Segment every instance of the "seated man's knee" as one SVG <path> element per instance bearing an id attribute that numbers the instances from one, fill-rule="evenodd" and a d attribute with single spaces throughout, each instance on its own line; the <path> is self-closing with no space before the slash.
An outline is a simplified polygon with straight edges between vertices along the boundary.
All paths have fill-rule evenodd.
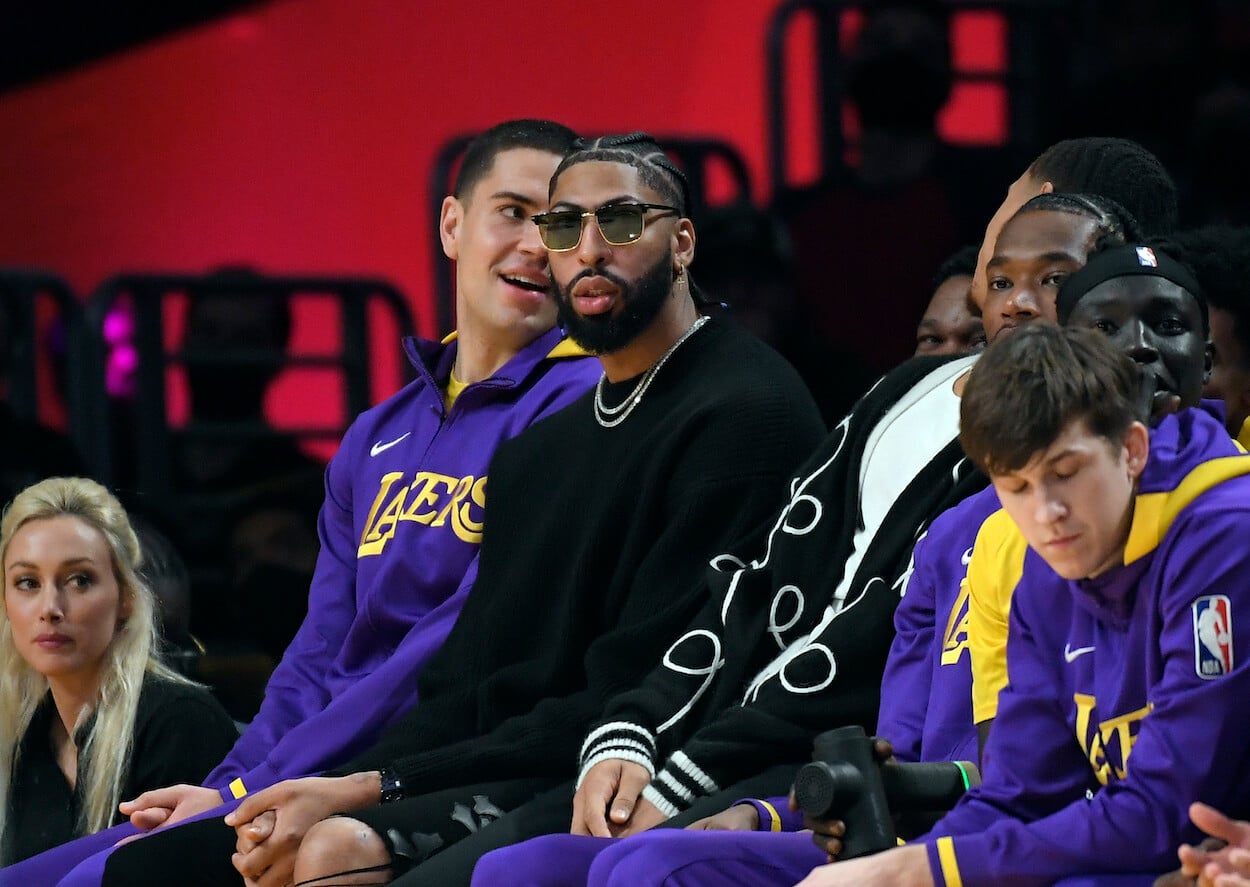
<path id="1" fill-rule="evenodd" d="M 385 844 L 373 829 L 361 821 L 346 816 L 338 816 L 320 821 L 310 828 L 300 845 L 295 864 L 295 880 L 299 882 L 359 869 L 386 867 L 383 871 L 371 872 L 362 883 L 377 883 L 382 876 L 389 877 L 390 855 Z M 355 883 L 351 881 L 335 881 L 342 884 Z"/>

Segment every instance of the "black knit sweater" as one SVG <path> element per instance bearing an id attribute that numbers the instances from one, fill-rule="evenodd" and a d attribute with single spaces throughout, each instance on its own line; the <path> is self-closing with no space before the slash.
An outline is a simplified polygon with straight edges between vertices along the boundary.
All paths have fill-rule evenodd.
<path id="1" fill-rule="evenodd" d="M 643 400 L 621 425 L 606 429 L 595 422 L 592 393 L 499 447 L 490 470 L 490 493 L 477 580 L 449 638 L 418 679 L 419 706 L 387 730 L 377 745 L 336 772 L 392 769 L 410 795 L 501 778 L 544 776 L 569 779 L 576 773 L 578 744 L 609 698 L 637 684 L 700 608 L 707 594 L 701 579 L 709 558 L 765 519 L 784 501 L 785 479 L 824 435 L 818 412 L 800 378 L 784 360 L 748 334 L 713 321 L 690 337 L 657 373 Z M 634 388 L 632 380 L 609 386 L 604 400 L 618 403 Z"/>

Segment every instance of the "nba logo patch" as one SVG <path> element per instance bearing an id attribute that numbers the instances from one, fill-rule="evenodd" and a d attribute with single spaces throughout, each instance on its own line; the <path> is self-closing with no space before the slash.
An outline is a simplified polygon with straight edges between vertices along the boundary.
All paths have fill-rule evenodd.
<path id="1" fill-rule="evenodd" d="M 1211 595 L 1198 598 L 1191 606 L 1193 622 L 1195 653 L 1195 666 L 1198 677 L 1205 679 L 1213 679 L 1229 674 L 1233 667 L 1233 652 L 1231 634 L 1231 611 L 1229 599 L 1226 595 Z"/>
<path id="2" fill-rule="evenodd" d="M 1136 252 L 1140 266 L 1147 267 L 1158 267 L 1158 263 L 1157 258 L 1153 250 L 1148 247 L 1140 246 L 1136 248 Z"/>

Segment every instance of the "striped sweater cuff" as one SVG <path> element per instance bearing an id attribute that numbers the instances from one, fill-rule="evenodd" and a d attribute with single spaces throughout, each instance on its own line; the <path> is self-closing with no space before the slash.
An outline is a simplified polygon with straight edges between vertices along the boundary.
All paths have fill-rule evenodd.
<path id="1" fill-rule="evenodd" d="M 626 760 L 643 766 L 653 778 L 655 774 L 655 738 L 649 731 L 637 725 L 626 722 L 610 722 L 595 728 L 589 733 L 583 744 L 580 755 L 579 776 L 577 782 L 578 788 L 592 767 L 604 760 L 615 759 Z"/>
<path id="2" fill-rule="evenodd" d="M 710 777 L 682 752 L 678 751 L 671 756 L 663 770 L 659 772 L 648 786 L 644 789 L 643 796 L 661 811 L 671 818 L 686 809 L 697 799 L 716 793 L 720 788 Z"/>
<path id="3" fill-rule="evenodd" d="M 605 760 L 617 760 L 628 761 L 642 766 L 647 772 L 649 777 L 653 779 L 655 775 L 654 766 L 650 757 L 640 753 L 619 749 L 605 751 L 586 759 L 578 777 L 575 788 L 580 788 L 586 776 L 593 767 Z"/>

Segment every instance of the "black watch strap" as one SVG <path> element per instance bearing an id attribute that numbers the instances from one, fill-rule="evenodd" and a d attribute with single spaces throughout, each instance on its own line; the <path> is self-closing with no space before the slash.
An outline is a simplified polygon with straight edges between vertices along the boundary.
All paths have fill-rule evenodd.
<path id="1" fill-rule="evenodd" d="M 402 783 L 398 776 L 390 769 L 384 769 L 380 771 L 381 791 L 380 803 L 385 804 L 400 800 L 405 796 Z"/>

